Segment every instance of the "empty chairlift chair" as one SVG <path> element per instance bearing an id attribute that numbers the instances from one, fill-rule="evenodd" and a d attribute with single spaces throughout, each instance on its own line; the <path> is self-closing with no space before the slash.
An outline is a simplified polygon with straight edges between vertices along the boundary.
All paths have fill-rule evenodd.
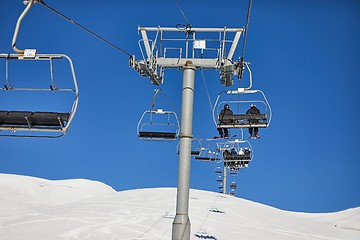
<path id="1" fill-rule="evenodd" d="M 78 90 L 74 68 L 71 60 L 67 55 L 61 54 L 37 54 L 36 49 L 29 49 L 21 50 L 16 47 L 16 42 L 21 23 L 23 19 L 34 3 L 39 1 L 32 0 L 24 2 L 27 6 L 19 17 L 15 29 L 12 42 L 12 46 L 16 54 L 0 54 L 0 60 L 5 62 L 5 71 L 2 72 L 0 67 L 0 79 L 1 85 L 0 92 L 2 101 L 0 107 L 0 136 L 21 137 L 46 137 L 53 138 L 63 136 L 68 130 L 77 108 L 78 102 Z M 63 60 L 68 62 L 70 69 L 67 76 L 63 72 L 62 68 L 60 72 L 61 77 L 54 77 L 53 63 Z M 50 77 L 44 77 L 36 74 L 43 72 L 43 68 L 30 72 L 35 66 L 29 67 L 30 63 L 39 63 L 38 67 L 44 62 L 48 62 L 50 67 L 49 73 Z M 61 96 L 57 101 L 53 101 L 54 95 L 59 96 L 59 92 L 69 96 L 70 93 L 71 98 Z M 27 67 L 16 68 L 15 63 L 24 63 Z M 64 103 L 69 103 L 70 106 L 54 106 Z M 36 93 L 29 97 L 28 93 Z M 45 91 L 52 94 L 43 94 Z M 63 81 L 68 83 L 63 85 Z M 12 66 L 9 67 L 11 61 Z"/>
<path id="2" fill-rule="evenodd" d="M 139 138 L 144 140 L 165 141 L 169 141 L 176 140 L 178 136 L 179 132 L 179 122 L 176 113 L 172 111 L 165 111 L 161 109 L 154 110 L 148 110 L 144 112 L 138 124 L 137 129 L 137 133 Z"/>
<path id="3" fill-rule="evenodd" d="M 0 109 L 0 136 L 23 137 L 45 137 L 54 138 L 62 136 L 68 131 L 71 122 L 76 112 L 78 101 L 78 88 L 74 68 L 71 60 L 67 55 L 59 54 L 38 54 L 34 53 L 31 57 L 26 57 L 26 49 L 24 54 L 0 54 L 0 60 L 5 61 L 5 77 L 0 79 L 3 85 L 0 89 L 0 94 L 8 101 L 9 105 L 15 102 L 22 102 L 27 107 L 18 106 L 14 109 Z M 14 62 L 48 62 L 50 67 L 49 74 L 51 76 L 46 79 L 42 79 L 36 76 L 29 76 L 25 69 L 17 69 Z M 65 60 L 69 64 L 66 68 L 70 69 L 69 73 L 56 79 L 54 75 L 53 65 L 61 60 L 63 68 Z M 52 102 L 56 97 L 57 105 L 63 100 L 70 106 L 57 106 L 54 110 L 50 111 Z M 30 106 L 34 100 L 37 100 L 42 103 L 35 106 Z M 29 98 L 29 93 L 34 93 L 34 97 Z M 17 79 L 13 80 L 12 75 L 16 75 Z M 15 65 L 12 69 L 8 66 L 12 64 Z M 3 101 L 1 108 L 5 105 L 6 101 Z M 29 107 L 32 109 L 23 109 Z M 66 81 L 65 85 L 61 84 Z M 48 94 L 43 93 L 48 92 Z M 62 109 L 62 111 L 57 110 Z"/>
<path id="4" fill-rule="evenodd" d="M 217 161 L 221 161 L 221 159 L 219 151 L 216 144 L 217 140 L 218 139 L 201 139 L 201 150 L 198 156 L 195 156 L 195 160 L 204 161 L 211 161 L 209 162 Z"/>
<path id="5" fill-rule="evenodd" d="M 223 169 L 222 168 L 218 166 L 218 168 L 217 166 L 214 172 L 216 173 L 214 174 L 223 174 Z"/>
<path id="6" fill-rule="evenodd" d="M 206 161 L 212 161 L 210 162 L 216 161 L 220 161 L 221 159 L 218 152 L 216 151 L 211 150 L 210 148 L 203 147 L 201 150 L 199 155 L 197 156 L 195 156 L 195 160 Z"/>

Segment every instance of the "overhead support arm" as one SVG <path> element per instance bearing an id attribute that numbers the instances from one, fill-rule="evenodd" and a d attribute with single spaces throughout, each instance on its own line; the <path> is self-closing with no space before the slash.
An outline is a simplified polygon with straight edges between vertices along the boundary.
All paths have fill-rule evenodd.
<path id="1" fill-rule="evenodd" d="M 149 61 L 152 56 L 152 53 L 149 42 L 146 31 L 147 30 L 141 29 L 140 30 L 142 37 L 146 53 L 147 57 L 147 61 L 148 59 Z"/>
<path id="2" fill-rule="evenodd" d="M 33 3 L 40 1 L 38 0 L 31 0 L 29 1 L 24 1 L 25 4 L 27 4 L 26 8 L 24 10 L 21 15 L 20 15 L 16 24 L 16 25 L 12 41 L 12 47 L 15 52 L 22 54 L 24 54 L 25 50 L 21 50 L 16 47 L 16 43 L 18 34 L 20 27 L 22 21 L 25 16 L 30 9 Z"/>
<path id="3" fill-rule="evenodd" d="M 238 29 L 240 30 L 236 32 L 234 39 L 228 54 L 227 59 L 232 59 L 238 43 L 242 32 L 242 29 Z"/>

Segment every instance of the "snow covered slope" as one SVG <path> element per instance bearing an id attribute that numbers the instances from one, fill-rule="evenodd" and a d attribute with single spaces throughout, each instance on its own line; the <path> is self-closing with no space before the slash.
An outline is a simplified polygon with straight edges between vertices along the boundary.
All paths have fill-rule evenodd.
<path id="1" fill-rule="evenodd" d="M 7 216 L 14 214 L 20 214 L 30 212 L 36 212 L 43 209 L 78 201 L 100 195 L 114 193 L 117 192 L 109 186 L 99 182 L 82 179 L 63 180 L 53 181 L 32 177 L 7 174 L 0 174 L 0 217 Z"/>
<path id="2" fill-rule="evenodd" d="M 86 239 L 96 240 L 115 239 L 123 240 L 130 239 L 171 239 L 172 224 L 175 213 L 175 205 L 176 189 L 170 188 L 141 189 L 121 192 L 116 192 L 108 186 L 98 182 L 83 180 L 52 181 L 20 176 L 0 174 L 0 240 L 6 240 L 55 240 Z M 339 240 L 360 240 L 360 208 L 352 209 L 336 213 L 318 214 L 311 214 L 288 212 L 246 200 L 216 193 L 197 190 L 190 190 L 190 219 L 192 226 L 191 239 L 216 239 L 220 240 L 249 239 L 255 240 L 259 239 L 296 240 L 304 239 Z"/>

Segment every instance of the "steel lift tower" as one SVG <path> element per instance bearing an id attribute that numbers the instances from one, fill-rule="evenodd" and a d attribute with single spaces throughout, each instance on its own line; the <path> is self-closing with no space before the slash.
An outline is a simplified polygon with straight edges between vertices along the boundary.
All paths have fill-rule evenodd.
<path id="1" fill-rule="evenodd" d="M 144 77 L 149 77 L 152 84 L 159 85 L 163 83 L 164 79 L 164 70 L 168 68 L 183 69 L 182 102 L 182 106 L 180 132 L 179 136 L 180 140 L 180 145 L 178 169 L 178 186 L 177 191 L 176 214 L 173 224 L 172 235 L 172 240 L 189 240 L 191 224 L 188 213 L 189 205 L 190 169 L 191 149 L 191 145 L 193 138 L 192 131 L 194 87 L 195 70 L 202 69 L 216 70 L 220 72 L 220 83 L 226 86 L 232 86 L 234 83 L 233 76 L 242 74 L 244 63 L 240 60 L 233 61 L 233 57 L 244 28 L 193 28 L 189 25 L 185 26 L 181 25 L 176 27 L 139 27 L 138 30 L 142 37 L 139 41 L 139 45 L 143 59 L 137 60 L 134 55 L 130 59 L 130 66 L 137 71 Z"/>

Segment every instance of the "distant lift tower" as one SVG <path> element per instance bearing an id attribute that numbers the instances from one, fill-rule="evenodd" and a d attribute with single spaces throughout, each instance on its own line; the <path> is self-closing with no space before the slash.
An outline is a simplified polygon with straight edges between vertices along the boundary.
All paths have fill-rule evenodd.
<path id="1" fill-rule="evenodd" d="M 137 60 L 134 56 L 130 58 L 130 66 L 137 71 L 144 77 L 149 77 L 152 84 L 158 85 L 163 83 L 164 79 L 164 70 L 167 68 L 183 68 L 182 103 L 181 122 L 179 135 L 180 141 L 176 214 L 173 224 L 172 235 L 173 240 L 190 240 L 190 222 L 188 214 L 189 200 L 190 167 L 192 135 L 193 108 L 194 90 L 194 78 L 196 69 L 210 69 L 220 71 L 220 83 L 226 86 L 231 86 L 234 84 L 233 75 L 240 75 L 243 69 L 243 64 L 240 60 L 236 61 L 232 60 L 242 32 L 243 28 L 194 28 L 187 26 L 179 27 L 139 27 L 138 30 L 142 37 L 139 41 L 139 45 L 143 59 Z"/>

